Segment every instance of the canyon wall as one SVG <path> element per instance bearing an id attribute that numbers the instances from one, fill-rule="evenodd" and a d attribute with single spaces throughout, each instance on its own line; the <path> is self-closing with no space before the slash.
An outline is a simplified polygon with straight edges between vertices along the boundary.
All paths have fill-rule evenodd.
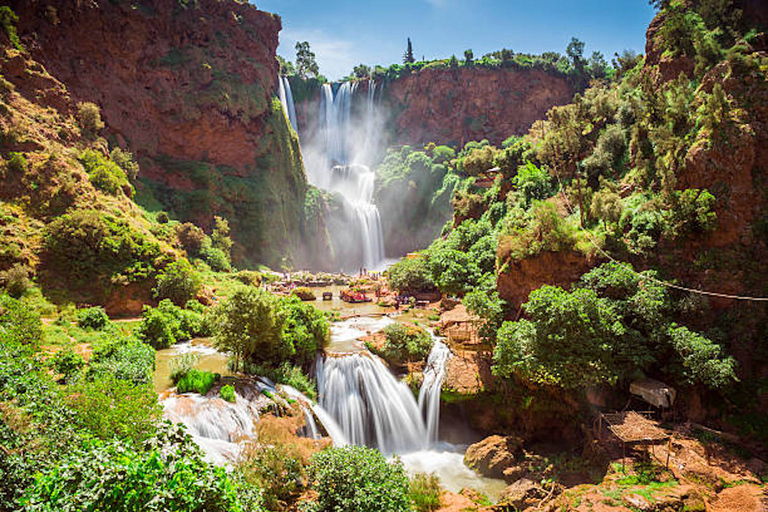
<path id="1" fill-rule="evenodd" d="M 440 144 L 462 145 L 469 141 L 487 139 L 496 146 L 511 135 L 524 135 L 534 121 L 542 119 L 551 107 L 568 103 L 573 99 L 574 90 L 565 77 L 539 70 L 462 68 L 453 70 L 425 69 L 386 84 L 385 97 L 393 117 L 392 136 L 395 143 L 412 144 L 434 142 Z"/>
<path id="2" fill-rule="evenodd" d="M 107 140 L 135 153 L 140 164 L 138 201 L 151 210 L 165 209 L 177 218 L 208 227 L 215 214 L 229 219 L 233 232 L 236 259 L 279 264 L 299 251 L 306 183 L 297 139 L 286 123 L 279 104 L 272 99 L 278 69 L 275 55 L 281 23 L 278 17 L 234 0 L 147 0 L 129 1 L 11 0 L 10 5 L 19 16 L 19 32 L 24 46 L 64 85 L 76 101 L 91 101 L 101 106 Z"/>

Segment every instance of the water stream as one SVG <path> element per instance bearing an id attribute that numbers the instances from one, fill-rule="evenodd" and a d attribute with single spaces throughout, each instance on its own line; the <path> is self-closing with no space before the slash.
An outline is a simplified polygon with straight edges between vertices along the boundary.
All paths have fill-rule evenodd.
<path id="1" fill-rule="evenodd" d="M 315 404 L 290 386 L 278 386 L 280 391 L 301 402 L 306 419 L 305 435 L 318 439 L 325 430 L 335 445 L 356 444 L 373 446 L 389 456 L 398 455 L 409 472 L 437 472 L 444 487 L 455 492 L 464 487 L 471 487 L 496 499 L 505 485 L 503 481 L 483 478 L 462 464 L 465 447 L 439 441 L 440 407 L 440 392 L 450 354 L 449 348 L 436 337 L 423 372 L 423 379 L 417 399 L 407 385 L 394 376 L 384 363 L 361 346 L 359 339 L 366 334 L 380 330 L 393 321 L 387 317 L 359 317 L 332 324 L 330 352 L 325 358 L 318 359 L 316 373 L 320 400 Z M 229 403 L 214 395 L 204 397 L 193 393 L 179 395 L 165 392 L 162 402 L 166 416 L 173 421 L 184 423 L 188 431 L 213 463 L 223 464 L 235 459 L 239 452 L 239 441 L 253 435 L 259 409 L 268 399 L 263 391 L 276 392 L 275 386 L 265 379 L 238 383 L 236 403 Z M 203 344 L 187 342 L 159 352 L 158 359 L 167 367 L 168 359 L 186 351 L 197 351 L 200 355 L 200 364 L 220 373 L 226 371 L 226 357 Z M 168 390 L 167 377 L 161 369 L 156 375 L 156 387 L 162 382 Z"/>

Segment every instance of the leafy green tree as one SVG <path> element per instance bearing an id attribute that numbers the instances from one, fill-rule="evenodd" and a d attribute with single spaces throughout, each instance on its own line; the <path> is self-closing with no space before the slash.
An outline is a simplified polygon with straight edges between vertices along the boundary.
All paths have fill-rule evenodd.
<path id="1" fill-rule="evenodd" d="M 282 339 L 284 344 L 287 348 L 286 353 L 292 352 L 290 359 L 293 363 L 308 370 L 316 358 L 318 352 L 327 346 L 330 334 L 328 322 L 326 315 L 312 305 L 302 302 L 297 296 L 288 296 L 280 299 L 278 306 L 284 319 Z"/>
<path id="2" fill-rule="evenodd" d="M 296 70 L 292 62 L 283 58 L 281 55 L 275 55 L 279 65 L 279 72 L 281 76 L 292 76 L 296 74 Z"/>
<path id="3" fill-rule="evenodd" d="M 56 372 L 64 376 L 64 382 L 70 382 L 77 380 L 85 364 L 84 358 L 79 354 L 75 352 L 71 346 L 67 346 L 57 352 L 52 359 L 51 364 L 51 368 Z"/>
<path id="4" fill-rule="evenodd" d="M 537 167 L 528 160 L 524 165 L 519 167 L 516 175 L 512 181 L 519 192 L 523 195 L 526 205 L 530 205 L 533 201 L 547 199 L 552 193 L 552 179 L 548 172 L 544 169 Z"/>
<path id="5" fill-rule="evenodd" d="M 82 102 L 77 104 L 77 117 L 78 123 L 84 135 L 89 138 L 95 138 L 98 134 L 99 131 L 105 127 L 105 125 L 101 118 L 100 110 L 97 104 L 89 102 Z"/>
<path id="6" fill-rule="evenodd" d="M 405 512 L 410 510 L 409 487 L 408 478 L 400 461 L 388 462 L 380 452 L 374 449 L 362 446 L 347 446 L 330 448 L 316 454 L 311 458 L 310 471 L 313 488 L 318 492 L 317 511 L 356 512 Z"/>
<path id="7" fill-rule="evenodd" d="M 608 73 L 608 64 L 601 52 L 596 51 L 592 53 L 586 67 L 587 72 L 592 78 L 601 79 L 606 77 Z"/>
<path id="8" fill-rule="evenodd" d="M 169 299 L 175 304 L 180 306 L 185 304 L 196 296 L 201 287 L 202 280 L 200 276 L 193 268 L 187 259 L 183 258 L 175 262 L 169 264 L 157 277 L 157 283 L 153 290 L 154 296 L 159 299 Z"/>
<path id="9" fill-rule="evenodd" d="M 723 357 L 722 348 L 705 337 L 684 327 L 673 324 L 668 328 L 667 334 L 674 349 L 681 358 L 677 370 L 685 379 L 687 383 L 692 384 L 699 382 L 712 389 L 722 388 L 732 383 L 736 380 L 735 370 L 736 362 L 732 357 Z"/>
<path id="10" fill-rule="evenodd" d="M 294 349 L 285 345 L 282 341 L 285 313 L 277 304 L 278 299 L 266 291 L 250 287 L 243 287 L 236 290 L 228 299 L 217 307 L 214 313 L 214 342 L 219 349 L 231 352 L 235 358 L 235 368 L 239 368 L 241 361 L 265 362 L 282 361 L 294 354 Z"/>
<path id="11" fill-rule="evenodd" d="M 576 38 L 572 38 L 566 49 L 567 56 L 571 59 L 571 63 L 574 69 L 578 70 L 582 70 L 585 64 L 583 56 L 585 45 L 585 43 Z"/>
<path id="12" fill-rule="evenodd" d="M 110 320 L 107 314 L 101 306 L 95 306 L 97 307 L 86 308 L 78 310 L 77 314 L 78 324 L 81 328 L 88 330 L 102 330 L 109 324 Z"/>
<path id="13" fill-rule="evenodd" d="M 405 64 L 414 63 L 415 61 L 413 54 L 413 50 L 412 45 L 410 38 L 407 38 L 407 47 L 405 52 L 403 56 L 403 63 Z"/>
<path id="14" fill-rule="evenodd" d="M 464 51 L 465 65 L 466 66 L 472 66 L 474 62 L 474 57 L 472 49 L 468 49 Z"/>
<path id="15" fill-rule="evenodd" d="M 406 325 L 396 322 L 385 327 L 383 331 L 386 340 L 378 353 L 383 356 L 385 360 L 393 364 L 401 365 L 407 362 L 415 362 L 422 361 L 428 356 L 433 344 L 431 336 L 423 329 L 414 325 Z"/>
<path id="16" fill-rule="evenodd" d="M 371 69 L 368 65 L 360 64 L 353 68 L 353 74 L 356 78 L 361 79 L 371 78 Z"/>
<path id="17" fill-rule="evenodd" d="M 616 383 L 616 370 L 612 364 L 612 348 L 616 338 L 624 335 L 624 329 L 616 314 L 607 302 L 601 299 L 591 290 L 582 289 L 569 293 L 559 287 L 545 286 L 530 294 L 525 310 L 530 319 L 516 322 L 504 322 L 498 334 L 497 344 L 494 351 L 494 374 L 510 378 L 514 373 L 539 384 L 560 386 L 569 390 L 605 382 Z"/>
<path id="18" fill-rule="evenodd" d="M 213 247 L 223 252 L 229 260 L 233 243 L 230 237 L 230 228 L 227 220 L 219 216 L 214 216 L 214 227 L 210 238 Z"/>
<path id="19" fill-rule="evenodd" d="M 297 42 L 295 46 L 296 54 L 296 70 L 299 77 L 304 78 L 311 76 L 318 77 L 319 73 L 319 68 L 316 59 L 315 53 L 310 50 L 309 42 L 305 41 L 303 42 Z"/>
<path id="20" fill-rule="evenodd" d="M 34 351 L 42 338 L 42 322 L 39 314 L 25 303 L 6 294 L 0 294 L 0 341 L 19 348 L 26 347 L 24 351 Z"/>
<path id="21" fill-rule="evenodd" d="M 428 260 L 422 256 L 414 258 L 405 258 L 390 267 L 388 280 L 391 287 L 396 290 L 401 292 L 410 294 L 424 292 L 430 292 L 436 290 L 436 286 L 432 278 L 428 265 Z"/>

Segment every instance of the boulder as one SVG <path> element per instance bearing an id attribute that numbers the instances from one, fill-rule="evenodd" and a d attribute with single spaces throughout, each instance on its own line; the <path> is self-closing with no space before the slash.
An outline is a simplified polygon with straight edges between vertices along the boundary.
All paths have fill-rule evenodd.
<path id="1" fill-rule="evenodd" d="M 522 478 L 512 484 L 506 488 L 502 492 L 499 503 L 507 506 L 511 506 L 513 510 L 524 510 L 529 507 L 534 506 L 541 500 L 546 497 L 547 493 L 535 482 L 527 478 Z"/>
<path id="2" fill-rule="evenodd" d="M 522 443 L 522 439 L 512 436 L 505 436 L 495 435 L 486 438 L 481 441 L 470 446 L 467 450 L 464 457 L 464 463 L 468 466 L 484 476 L 494 478 L 504 478 L 504 470 L 512 467 L 515 463 L 517 454 L 521 451 Z"/>

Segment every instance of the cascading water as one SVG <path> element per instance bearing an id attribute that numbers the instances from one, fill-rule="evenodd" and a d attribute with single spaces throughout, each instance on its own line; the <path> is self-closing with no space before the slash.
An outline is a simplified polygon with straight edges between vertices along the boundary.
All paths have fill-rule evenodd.
<path id="1" fill-rule="evenodd" d="M 436 339 L 424 375 L 424 383 L 420 392 L 425 398 L 418 403 L 407 385 L 397 380 L 378 358 L 366 352 L 336 357 L 332 356 L 318 361 L 317 376 L 320 404 L 339 426 L 346 440 L 353 444 L 363 444 L 376 447 L 384 453 L 405 453 L 427 449 L 436 440 L 439 417 L 439 395 L 444 375 L 444 367 L 450 353 L 443 343 Z M 422 416 L 422 404 L 426 415 Z"/>
<path id="2" fill-rule="evenodd" d="M 379 211 L 373 200 L 375 174 L 366 163 L 373 161 L 378 150 L 378 115 L 376 90 L 380 90 L 374 82 L 369 82 L 367 95 L 360 104 L 357 83 L 346 82 L 336 87 L 331 84 L 324 84 L 321 90 L 317 128 L 315 132 L 302 139 L 302 151 L 307 165 L 309 182 L 319 188 L 340 194 L 344 204 L 344 218 L 338 220 L 331 234 L 335 252 L 341 266 L 349 270 L 363 267 L 376 269 L 384 259 L 383 231 Z M 289 90 L 284 87 L 287 103 Z"/>
<path id="3" fill-rule="evenodd" d="M 298 127 L 293 97 L 291 89 L 290 83 L 287 77 L 281 76 L 279 78 L 279 88 L 278 92 L 280 101 L 283 107 L 284 112 L 294 130 L 298 133 Z"/>

